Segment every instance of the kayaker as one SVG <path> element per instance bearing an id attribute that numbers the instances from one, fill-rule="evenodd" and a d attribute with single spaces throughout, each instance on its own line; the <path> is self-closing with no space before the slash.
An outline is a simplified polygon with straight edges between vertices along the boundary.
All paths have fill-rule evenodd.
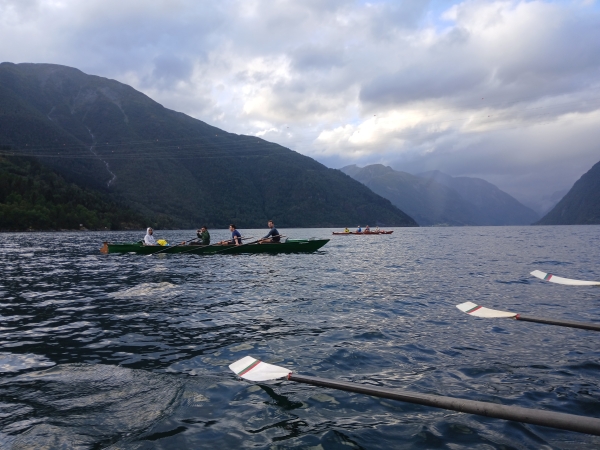
<path id="1" fill-rule="evenodd" d="M 208 231 L 206 226 L 202 226 L 201 229 L 197 230 L 197 236 L 199 240 L 200 238 L 200 245 L 210 245 L 210 235 Z"/>
<path id="2" fill-rule="evenodd" d="M 377 226 L 375 230 L 375 232 L 379 232 L 380 230 L 378 226 Z"/>
<path id="3" fill-rule="evenodd" d="M 234 244 L 237 245 L 241 245 L 242 243 L 242 237 L 240 233 L 236 228 L 235 224 L 230 224 L 229 229 L 232 233 L 232 239 L 229 241 L 221 241 L 220 244 L 226 244 L 230 245 Z"/>
<path id="4" fill-rule="evenodd" d="M 158 244 L 153 236 L 153 229 L 150 227 L 147 228 L 147 233 L 144 238 L 144 244 L 147 245 L 154 246 L 158 245 Z"/>
<path id="5" fill-rule="evenodd" d="M 268 221 L 268 226 L 270 230 L 267 235 L 262 238 L 260 242 L 262 243 L 267 242 L 274 242 L 279 243 L 280 241 L 280 234 L 276 228 L 275 229 L 274 222 L 271 220 Z"/>
<path id="6" fill-rule="evenodd" d="M 371 229 L 370 231 L 370 228 L 368 224 L 365 228 L 364 232 L 366 233 L 370 233 Z"/>
<path id="7" fill-rule="evenodd" d="M 362 231 L 361 227 L 359 226 L 361 225 L 357 226 L 357 230 L 356 231 L 357 233 L 361 233 Z"/>
<path id="8" fill-rule="evenodd" d="M 350 233 L 350 230 L 346 227 L 344 231 L 344 233 Z"/>

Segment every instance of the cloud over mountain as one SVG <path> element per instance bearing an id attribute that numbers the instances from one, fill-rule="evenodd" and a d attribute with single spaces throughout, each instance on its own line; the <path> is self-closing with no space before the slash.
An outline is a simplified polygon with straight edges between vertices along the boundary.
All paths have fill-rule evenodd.
<path id="1" fill-rule="evenodd" d="M 16 62 L 50 62 L 74 66 L 133 85 L 165 105 L 232 132 L 258 135 L 315 158 L 333 168 L 349 164 L 383 163 L 412 173 L 437 169 L 451 174 L 485 178 L 525 203 L 569 186 L 598 159 L 600 88 L 600 9 L 594 1 L 466 1 L 462 2 L 390 1 L 276 1 L 258 0 L 202 2 L 188 0 L 148 2 L 104 0 L 77 1 L 1 0 L 0 5 L 0 60 Z"/>

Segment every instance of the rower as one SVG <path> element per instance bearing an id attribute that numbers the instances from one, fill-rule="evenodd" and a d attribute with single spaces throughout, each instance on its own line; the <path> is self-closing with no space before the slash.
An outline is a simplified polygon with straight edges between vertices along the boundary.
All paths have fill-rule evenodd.
<path id="1" fill-rule="evenodd" d="M 346 227 L 344 231 L 344 233 L 350 233 L 350 230 Z"/>
<path id="2" fill-rule="evenodd" d="M 361 233 L 362 231 L 361 227 L 359 226 L 361 225 L 357 226 L 357 230 L 356 231 L 357 233 Z"/>
<path id="3" fill-rule="evenodd" d="M 229 241 L 221 241 L 220 244 L 233 245 L 241 245 L 242 243 L 242 237 L 240 233 L 236 228 L 235 224 L 230 224 L 229 229 L 232 233 L 232 239 Z"/>
<path id="4" fill-rule="evenodd" d="M 280 241 L 280 235 L 277 229 L 275 228 L 274 224 L 275 223 L 271 220 L 268 221 L 268 226 L 270 230 L 267 235 L 263 237 L 260 241 L 260 243 L 265 243 L 269 242 L 274 243 L 279 243 Z"/>
<path id="5" fill-rule="evenodd" d="M 370 231 L 370 228 L 368 224 L 365 228 L 364 232 L 366 233 L 370 233 L 371 229 Z"/>
<path id="6" fill-rule="evenodd" d="M 153 229 L 150 227 L 147 228 L 147 233 L 144 238 L 144 245 L 154 246 L 158 245 L 158 244 L 153 236 Z"/>
<path id="7" fill-rule="evenodd" d="M 208 231 L 206 226 L 202 226 L 201 229 L 197 230 L 197 238 L 200 239 L 200 243 L 197 245 L 210 245 L 210 235 Z"/>

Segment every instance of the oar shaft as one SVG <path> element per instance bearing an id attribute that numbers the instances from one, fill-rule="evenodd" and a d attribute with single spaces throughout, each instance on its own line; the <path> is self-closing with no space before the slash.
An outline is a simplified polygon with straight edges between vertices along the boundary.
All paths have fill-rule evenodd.
<path id="1" fill-rule="evenodd" d="M 600 419 L 562 413 L 511 406 L 501 405 L 493 403 L 461 399 L 435 395 L 415 393 L 407 391 L 381 388 L 349 382 L 344 382 L 314 377 L 292 374 L 287 378 L 292 381 L 378 397 L 417 404 L 450 410 L 472 414 L 538 425 L 600 436 Z"/>
<path id="2" fill-rule="evenodd" d="M 600 331 L 600 324 L 580 322 L 576 321 L 565 320 L 561 320 L 548 318 L 538 318 L 519 314 L 515 316 L 516 320 L 547 324 L 575 328 L 583 329 L 587 330 Z"/>

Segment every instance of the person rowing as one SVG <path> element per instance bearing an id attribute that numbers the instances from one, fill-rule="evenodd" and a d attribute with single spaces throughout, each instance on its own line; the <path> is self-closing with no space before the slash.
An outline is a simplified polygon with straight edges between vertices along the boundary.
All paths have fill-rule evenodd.
<path id="1" fill-rule="evenodd" d="M 361 225 L 357 226 L 357 228 L 356 232 L 358 233 L 362 233 L 362 228 L 359 226 Z"/>
<path id="2" fill-rule="evenodd" d="M 237 246 L 242 245 L 242 237 L 240 233 L 234 224 L 230 224 L 229 229 L 232 233 L 232 239 L 227 241 L 220 241 L 219 244 L 222 245 L 235 245 Z"/>
<path id="3" fill-rule="evenodd" d="M 197 239 L 199 239 L 199 242 L 195 243 L 195 245 L 210 245 L 210 235 L 208 231 L 206 226 L 202 226 L 201 229 L 197 230 Z"/>
<path id="4" fill-rule="evenodd" d="M 260 241 L 260 243 L 279 243 L 280 241 L 280 234 L 276 228 L 275 229 L 274 222 L 271 220 L 268 221 L 268 226 L 270 230 L 267 235 L 263 237 Z"/>
<path id="5" fill-rule="evenodd" d="M 147 233 L 144 238 L 144 245 L 150 246 L 154 246 L 159 245 L 153 236 L 153 229 L 150 227 L 147 228 Z"/>
<path id="6" fill-rule="evenodd" d="M 344 233 L 350 233 L 350 231 L 347 226 L 344 230 Z"/>
<path id="7" fill-rule="evenodd" d="M 366 233 L 370 233 L 371 231 L 369 226 L 368 224 L 365 228 L 364 232 Z"/>

